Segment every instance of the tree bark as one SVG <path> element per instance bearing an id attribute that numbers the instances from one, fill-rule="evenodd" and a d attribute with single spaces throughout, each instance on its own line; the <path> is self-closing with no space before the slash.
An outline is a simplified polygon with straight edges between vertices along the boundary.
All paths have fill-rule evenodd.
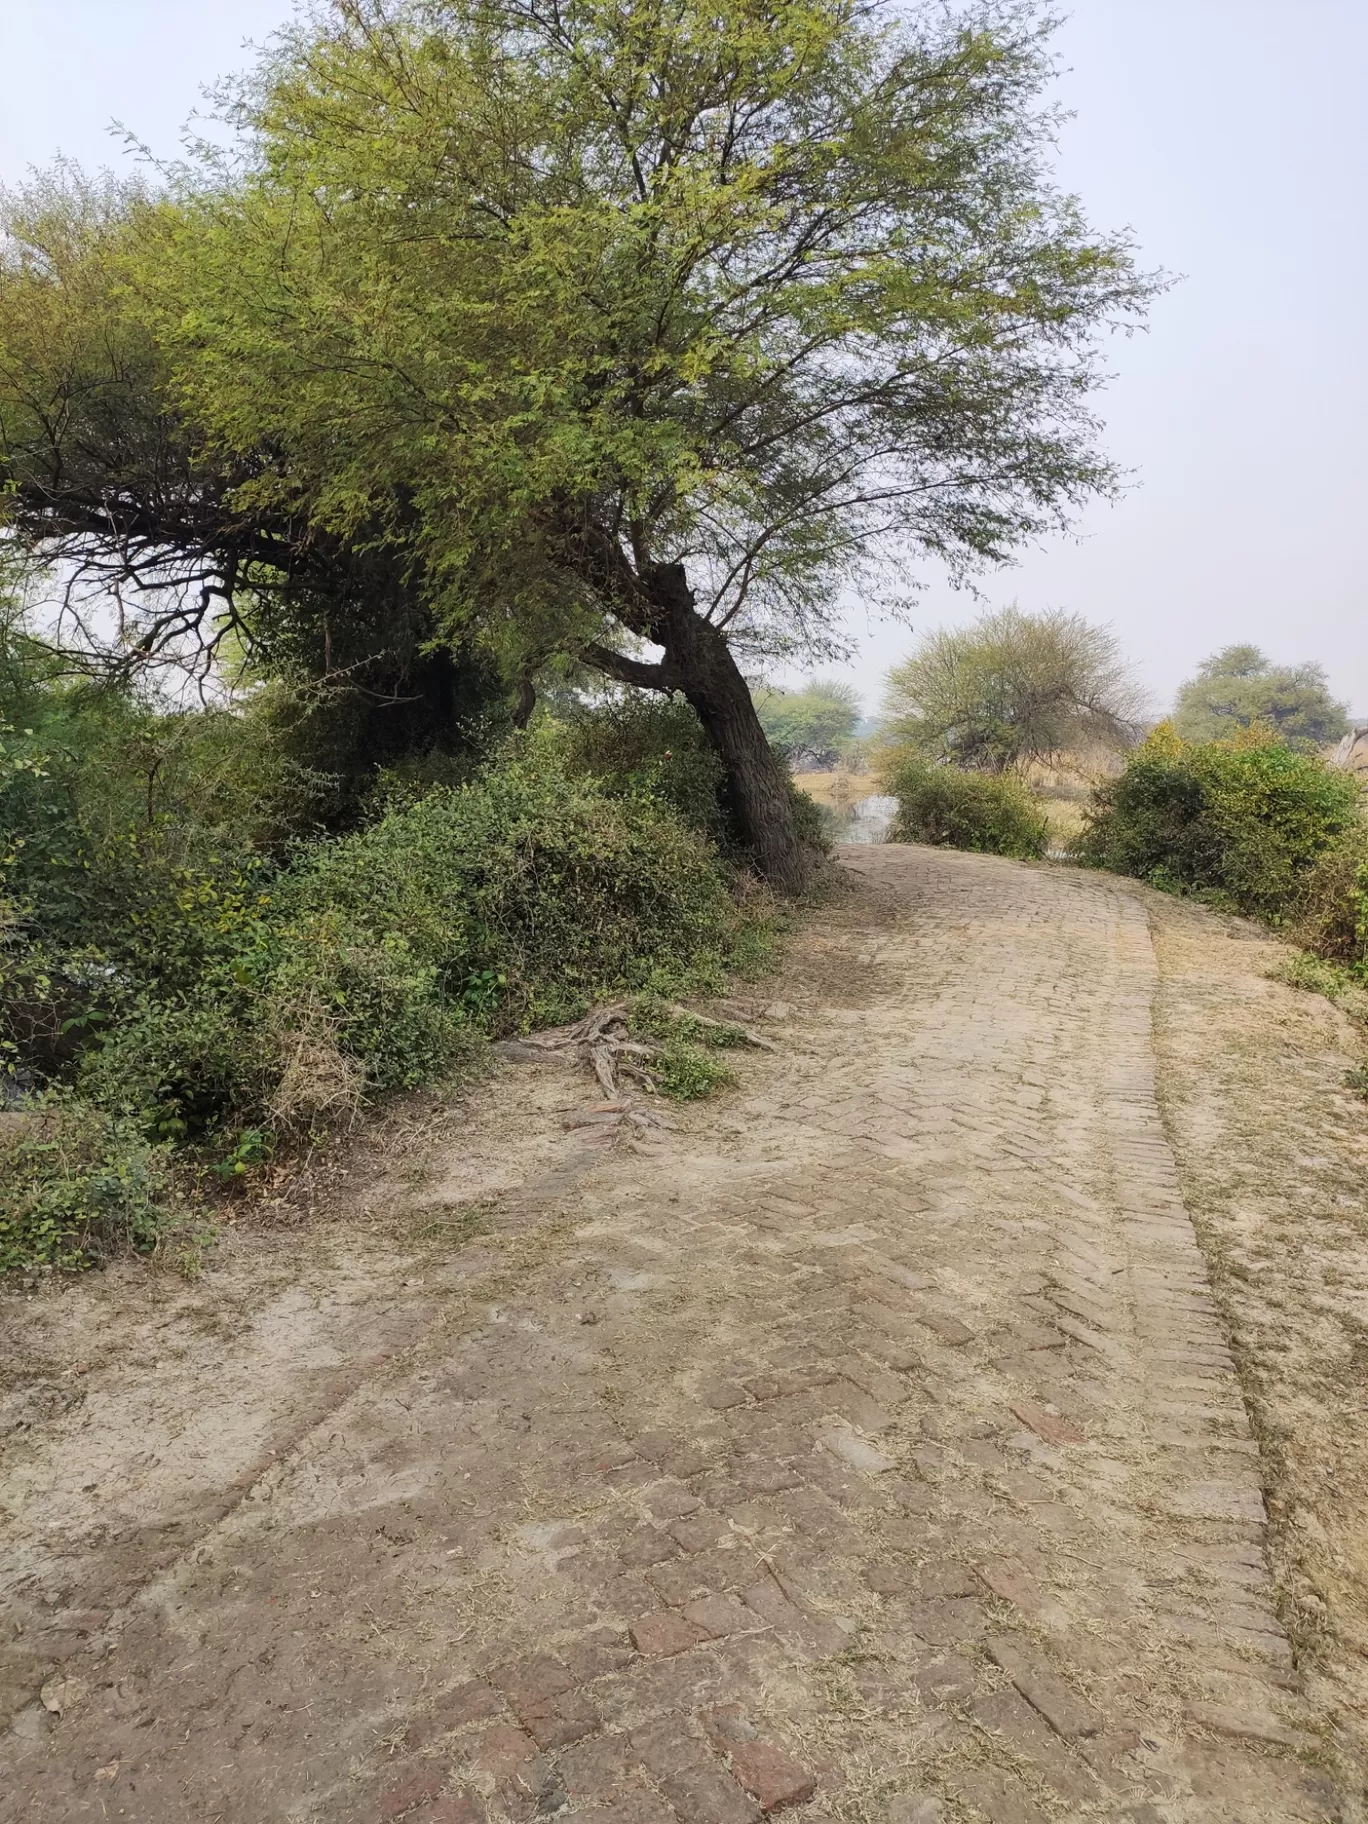
<path id="1" fill-rule="evenodd" d="M 654 566 L 639 579 L 650 604 L 649 624 L 641 631 L 665 650 L 660 665 L 648 665 L 595 647 L 584 654 L 591 664 L 626 682 L 685 695 L 726 769 L 729 798 L 738 833 L 765 878 L 782 893 L 797 894 L 808 882 L 812 859 L 799 838 L 787 770 L 770 747 L 746 683 L 724 635 L 697 612 L 683 565 Z"/>

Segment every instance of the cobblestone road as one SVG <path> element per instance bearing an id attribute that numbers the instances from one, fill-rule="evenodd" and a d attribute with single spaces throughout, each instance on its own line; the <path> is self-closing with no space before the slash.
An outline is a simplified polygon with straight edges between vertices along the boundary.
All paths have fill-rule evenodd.
<path id="1" fill-rule="evenodd" d="M 562 1816 L 588 1824 L 744 1824 L 765 1814 L 880 1824 L 1125 1819 L 1134 1824 L 1271 1824 L 1338 1817 L 1264 1570 L 1259 1463 L 1155 1104 L 1150 1029 L 1155 966 L 1144 908 L 1119 882 L 983 858 L 892 847 L 847 852 L 862 889 L 802 941 L 783 990 L 797 1005 L 781 1057 L 751 1063 L 731 1105 L 699 1110 L 651 1150 L 599 1151 L 571 1133 L 542 1179 L 499 1200 L 503 1267 L 458 1314 L 376 1349 L 327 1413 L 243 1483 L 233 1502 L 104 1622 L 99 1588 L 65 1588 L 105 1635 L 72 1651 L 62 1674 L 90 1688 L 56 1727 L 9 1738 L 16 1765 L 4 1818 L 460 1823 Z M 585 1098 L 537 1077 L 532 1096 Z"/>

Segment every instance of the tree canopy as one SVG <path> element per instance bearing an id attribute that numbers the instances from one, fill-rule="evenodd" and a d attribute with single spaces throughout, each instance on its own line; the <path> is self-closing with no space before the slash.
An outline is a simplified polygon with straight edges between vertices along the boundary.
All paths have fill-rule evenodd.
<path id="1" fill-rule="evenodd" d="M 1190 742 L 1218 739 L 1255 725 L 1266 726 L 1287 740 L 1321 746 L 1337 741 L 1349 728 L 1347 707 L 1332 697 L 1324 668 L 1314 663 L 1276 666 L 1254 645 L 1232 645 L 1206 659 L 1178 694 L 1173 722 L 1178 733 Z"/>
<path id="2" fill-rule="evenodd" d="M 60 189 L 12 207 L 0 296 L 0 448 L 12 524 L 24 538 L 128 574 L 132 645 L 215 638 L 226 624 L 267 648 L 291 629 L 371 658 L 394 622 L 410 668 L 423 651 L 475 642 L 516 680 L 559 651 L 574 651 L 620 681 L 687 696 L 727 766 L 741 831 L 776 881 L 794 885 L 803 871 L 781 769 L 765 744 L 737 659 L 836 652 L 838 592 L 873 562 L 929 551 L 958 571 L 995 561 L 1115 484 L 1086 402 L 1099 377 L 1099 331 L 1138 318 L 1152 289 L 1123 238 L 1095 235 L 1050 181 L 1049 21 L 1013 0 L 948 9 L 834 0 L 627 0 L 338 0 L 288 33 L 231 100 L 238 152 L 184 173 L 166 194 Z"/>
<path id="3" fill-rule="evenodd" d="M 854 687 L 840 680 L 815 679 L 796 692 L 765 687 L 754 694 L 762 729 L 773 746 L 789 760 L 803 756 L 820 766 L 832 766 L 852 737 L 860 712 L 860 699 Z"/>
<path id="4" fill-rule="evenodd" d="M 909 658 L 891 671 L 884 717 L 888 734 L 932 757 L 977 770 L 999 772 L 1081 748 L 1124 745 L 1134 738 L 1144 703 L 1112 632 L 1061 610 L 1033 616 L 1011 607 L 985 615 L 968 629 L 935 630 L 925 636 Z"/>

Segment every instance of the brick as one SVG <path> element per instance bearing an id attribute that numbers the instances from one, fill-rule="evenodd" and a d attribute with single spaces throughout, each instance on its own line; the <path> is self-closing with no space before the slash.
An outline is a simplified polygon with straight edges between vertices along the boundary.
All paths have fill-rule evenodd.
<path id="1" fill-rule="evenodd" d="M 732 1703 L 714 1707 L 701 1713 L 699 1720 L 714 1748 L 721 1753 L 728 1754 L 735 1743 L 757 1740 L 757 1731 L 739 1704 Z"/>
<path id="2" fill-rule="evenodd" d="M 996 1768 L 981 1768 L 958 1774 L 956 1780 L 958 1796 L 972 1805 L 988 1819 L 990 1824 L 1050 1824 L 1048 1817 L 1032 1799 L 1019 1779 Z"/>
<path id="3" fill-rule="evenodd" d="M 635 1756 L 630 1753 L 628 1739 L 619 1735 L 601 1735 L 572 1745 L 559 1755 L 557 1763 L 568 1794 L 574 1800 L 594 1798 L 610 1793 L 624 1781 L 631 1766 L 635 1765 Z"/>
<path id="4" fill-rule="evenodd" d="M 715 1410 L 726 1410 L 747 1404 L 750 1397 L 742 1386 L 718 1378 L 708 1378 L 699 1383 L 698 1398 L 706 1405 Z"/>
<path id="5" fill-rule="evenodd" d="M 962 1702 L 977 1689 L 979 1673 L 971 1662 L 954 1653 L 942 1653 L 916 1664 L 911 1671 L 911 1682 L 924 1703 L 933 1706 Z"/>
<path id="6" fill-rule="evenodd" d="M 1027 1470 L 1013 1470 L 1004 1473 L 997 1478 L 1001 1485 L 1014 1499 L 1023 1504 L 1046 1503 L 1053 1500 L 1053 1490 Z"/>
<path id="7" fill-rule="evenodd" d="M 465 1788 L 460 1791 L 444 1795 L 417 1815 L 417 1824 L 487 1824 L 488 1812 L 483 1800 L 476 1794 Z"/>
<path id="8" fill-rule="evenodd" d="M 515 1709 L 541 1706 L 572 1689 L 575 1682 L 568 1669 L 560 1659 L 548 1654 L 539 1654 L 526 1659 L 507 1663 L 493 1669 L 487 1675 L 489 1682 L 503 1691 Z"/>
<path id="9" fill-rule="evenodd" d="M 1208 1704 L 1190 1706 L 1186 1714 L 1188 1721 L 1198 1727 L 1219 1735 L 1298 1750 L 1304 1750 L 1314 1745 L 1314 1739 L 1308 1733 L 1287 1727 L 1266 1712 Z"/>
<path id="10" fill-rule="evenodd" d="M 643 1617 L 631 1627 L 632 1638 L 639 1652 L 646 1657 L 672 1656 L 698 1644 L 704 1637 L 702 1632 L 673 1612 L 661 1612 Z"/>
<path id="11" fill-rule="evenodd" d="M 916 1322 L 933 1333 L 943 1344 L 954 1347 L 962 1346 L 974 1340 L 975 1332 L 957 1319 L 920 1307 L 913 1311 Z"/>
<path id="12" fill-rule="evenodd" d="M 848 1379 L 842 1378 L 823 1390 L 822 1397 L 827 1409 L 843 1417 L 865 1434 L 873 1435 L 890 1428 L 894 1422 L 893 1416 L 868 1395 L 864 1390 Z"/>
<path id="13" fill-rule="evenodd" d="M 993 1594 L 1010 1603 L 1027 1616 L 1040 1616 L 1053 1606 L 1029 1572 L 1021 1565 L 1009 1560 L 1000 1560 L 987 1563 L 980 1572 L 983 1581 Z"/>
<path id="14" fill-rule="evenodd" d="M 820 1441 L 824 1448 L 848 1467 L 870 1474 L 882 1474 L 896 1467 L 895 1459 L 885 1453 L 854 1432 L 844 1427 L 834 1426 L 822 1432 Z"/>
<path id="15" fill-rule="evenodd" d="M 940 1799 L 928 1794 L 904 1794 L 891 1801 L 887 1816 L 889 1824 L 941 1824 L 945 1817 L 944 1808 Z"/>
<path id="16" fill-rule="evenodd" d="M 732 1591 L 753 1580 L 758 1560 L 754 1551 L 748 1547 L 727 1551 L 709 1551 L 653 1568 L 648 1577 L 651 1586 L 668 1606 L 677 1607 L 717 1590 Z"/>
<path id="17" fill-rule="evenodd" d="M 477 1680 L 467 1682 L 438 1698 L 429 1712 L 413 1720 L 405 1734 L 405 1745 L 411 1749 L 418 1748 L 452 1731 L 475 1722 L 491 1720 L 505 1713 L 502 1697 L 486 1683 Z"/>
<path id="18" fill-rule="evenodd" d="M 873 1400 L 886 1407 L 898 1407 L 907 1397 L 907 1388 L 898 1376 L 876 1362 L 859 1356 L 845 1356 L 841 1363 L 843 1377 L 862 1390 Z"/>
<path id="19" fill-rule="evenodd" d="M 695 1553 L 706 1550 L 731 1536 L 726 1520 L 721 1514 L 701 1512 L 675 1522 L 669 1528 L 669 1533 L 679 1547 L 686 1553 Z"/>
<path id="20" fill-rule="evenodd" d="M 609 1673 L 618 1671 L 632 1661 L 633 1649 L 627 1632 L 621 1628 L 605 1626 L 590 1631 L 587 1635 L 563 1648 L 562 1652 L 566 1665 L 576 1684 L 585 1684 Z"/>
<path id="21" fill-rule="evenodd" d="M 643 1525 L 627 1537 L 619 1551 L 619 1558 L 624 1565 L 632 1569 L 644 1569 L 676 1556 L 679 1548 L 671 1535 L 666 1531 Z"/>
<path id="22" fill-rule="evenodd" d="M 738 1479 L 741 1485 L 748 1493 L 761 1495 L 782 1492 L 800 1486 L 803 1479 L 791 1464 L 778 1461 L 752 1460 L 741 1464 L 738 1469 Z"/>
<path id="23" fill-rule="evenodd" d="M 889 1368 L 904 1373 L 917 1373 L 923 1371 L 925 1366 L 923 1359 L 916 1350 L 905 1342 L 871 1333 L 860 1338 L 860 1345 Z"/>
<path id="24" fill-rule="evenodd" d="M 761 1815 L 756 1806 L 706 1749 L 676 1723 L 667 1722 L 633 1733 L 632 1746 L 640 1761 L 685 1824 L 750 1824 Z"/>
<path id="25" fill-rule="evenodd" d="M 677 1814 L 637 1780 L 604 1802 L 574 1813 L 574 1824 L 677 1824 Z"/>
<path id="26" fill-rule="evenodd" d="M 1065 1418 L 1048 1412 L 1043 1408 L 1028 1400 L 1020 1400 L 1012 1403 L 1010 1410 L 1021 1422 L 1047 1443 L 1057 1446 L 1086 1442 L 1086 1434 Z"/>
<path id="27" fill-rule="evenodd" d="M 929 1601 L 976 1596 L 979 1592 L 979 1580 L 969 1568 L 955 1561 L 941 1560 L 931 1562 L 922 1567 L 918 1577 L 918 1587 L 922 1598 Z"/>
<path id="28" fill-rule="evenodd" d="M 1063 1350 L 1067 1343 L 1066 1337 L 1052 1325 L 1035 1323 L 1029 1320 L 1019 1320 L 1011 1326 L 1010 1334 L 1019 1346 L 1029 1350 Z"/>
<path id="29" fill-rule="evenodd" d="M 1026 1700 L 1034 1706 L 1057 1733 L 1066 1739 L 1094 1736 L 1101 1730 L 1102 1720 L 1045 1666 L 1025 1653 L 1014 1641 L 996 1637 L 986 1644 L 989 1656 L 1007 1676 Z"/>
<path id="30" fill-rule="evenodd" d="M 804 1613 L 788 1596 L 773 1575 L 761 1579 L 743 1592 L 743 1601 L 763 1620 L 780 1629 L 791 1631 L 802 1626 L 807 1619 Z"/>
<path id="31" fill-rule="evenodd" d="M 732 1595 L 711 1595 L 690 1603 L 683 1611 L 684 1619 L 710 1638 L 722 1637 L 754 1628 L 757 1624 L 756 1613 Z"/>
<path id="32" fill-rule="evenodd" d="M 484 1732 L 475 1745 L 470 1758 L 475 1768 L 489 1776 L 500 1791 L 525 1794 L 538 1792 L 543 1784 L 546 1768 L 530 1736 L 524 1730 L 508 1725 L 495 1725 Z"/>
<path id="33" fill-rule="evenodd" d="M 882 1596 L 900 1596 L 909 1593 L 912 1586 L 911 1574 L 904 1568 L 896 1564 L 880 1563 L 864 1567 L 861 1578 L 869 1589 Z"/>
<path id="34" fill-rule="evenodd" d="M 929 1601 L 912 1604 L 905 1612 L 907 1623 L 915 1634 L 932 1646 L 948 1646 L 971 1639 L 980 1632 L 984 1623 L 983 1610 L 978 1600 L 964 1599 Z"/>
<path id="35" fill-rule="evenodd" d="M 769 1814 L 789 1806 L 803 1803 L 814 1795 L 817 1782 L 802 1766 L 781 1750 L 762 1742 L 738 1742 L 731 1749 L 731 1759 L 733 1774 L 755 1798 L 764 1814 Z"/>
<path id="36" fill-rule="evenodd" d="M 567 1747 L 600 1729 L 601 1719 L 587 1700 L 575 1693 L 545 1706 L 519 1710 L 520 1719 L 539 1748 L 548 1752 Z"/>
<path id="37" fill-rule="evenodd" d="M 415 1772 L 391 1786 L 381 1795 L 378 1808 L 378 1816 L 385 1824 L 401 1818 L 439 1797 L 446 1784 L 447 1776 L 444 1769 L 438 1768 Z"/>
<path id="38" fill-rule="evenodd" d="M 648 1491 L 641 1497 L 656 1521 L 673 1521 L 696 1512 L 703 1506 L 699 1499 L 682 1486 L 668 1485 Z"/>
<path id="39" fill-rule="evenodd" d="M 1097 1784 L 1087 1768 L 1074 1764 L 1067 1751 L 1036 1710 L 1013 1689 L 980 1698 L 973 1706 L 974 1716 L 983 1729 L 1000 1738 L 1064 1798 L 1084 1803 L 1098 1796 Z"/>

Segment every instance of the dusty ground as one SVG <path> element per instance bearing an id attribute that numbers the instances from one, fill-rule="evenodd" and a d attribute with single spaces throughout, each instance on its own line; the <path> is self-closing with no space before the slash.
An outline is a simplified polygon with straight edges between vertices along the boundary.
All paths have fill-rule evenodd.
<path id="1" fill-rule="evenodd" d="M 1119 881 L 971 856 L 893 847 L 846 852 L 861 883 L 809 929 L 770 995 L 793 1005 L 780 1056 L 747 1059 L 740 1088 L 651 1143 L 605 1148 L 561 1117 L 595 1099 L 580 1079 L 552 1067 L 508 1065 L 453 1116 L 414 1129 L 387 1183 L 359 1182 L 351 1211 L 293 1234 L 231 1237 L 196 1286 L 127 1269 L 7 1304 L 3 1622 L 0 1819 L 463 1824 L 562 1815 L 601 1824 L 741 1824 L 766 1812 L 872 1824 L 1125 1818 L 1133 1824 L 1359 1819 L 1352 1772 L 1358 1596 L 1349 1591 L 1363 1431 L 1333 1443 L 1353 1404 L 1349 1318 L 1361 1296 L 1357 1244 L 1363 1113 L 1332 1093 L 1345 1036 L 1328 1010 L 1262 980 L 1260 945 L 1229 940 L 1220 921 L 1159 906 L 1157 970 L 1149 896 Z M 1251 1438 L 1221 1306 L 1227 1307 L 1270 1457 Z M 1268 1574 L 1261 1478 L 1272 1477 L 1281 1595 Z M 1214 1299 L 1179 1182 L 1222 1260 Z M 1311 1247 L 1283 1171 L 1290 1160 L 1315 1205 Z M 1282 1522 L 1292 1476 L 1321 1535 Z M 1281 1600 L 1310 1667 L 1309 1692 L 1274 1608 Z M 1237 1272 L 1277 1248 L 1265 1291 Z"/>
<path id="2" fill-rule="evenodd" d="M 1353 1750 L 1368 1739 L 1368 1106 L 1343 1085 L 1344 1072 L 1368 1051 L 1364 1032 L 1322 998 L 1269 978 L 1287 952 L 1241 921 L 1223 920 L 1149 894 L 1161 975 L 1156 1027 L 1162 1109 L 1177 1153 L 1184 1193 L 1207 1251 L 1263 1455 L 1272 1525 L 1270 1553 L 1285 1621 L 1312 1698 Z"/>

